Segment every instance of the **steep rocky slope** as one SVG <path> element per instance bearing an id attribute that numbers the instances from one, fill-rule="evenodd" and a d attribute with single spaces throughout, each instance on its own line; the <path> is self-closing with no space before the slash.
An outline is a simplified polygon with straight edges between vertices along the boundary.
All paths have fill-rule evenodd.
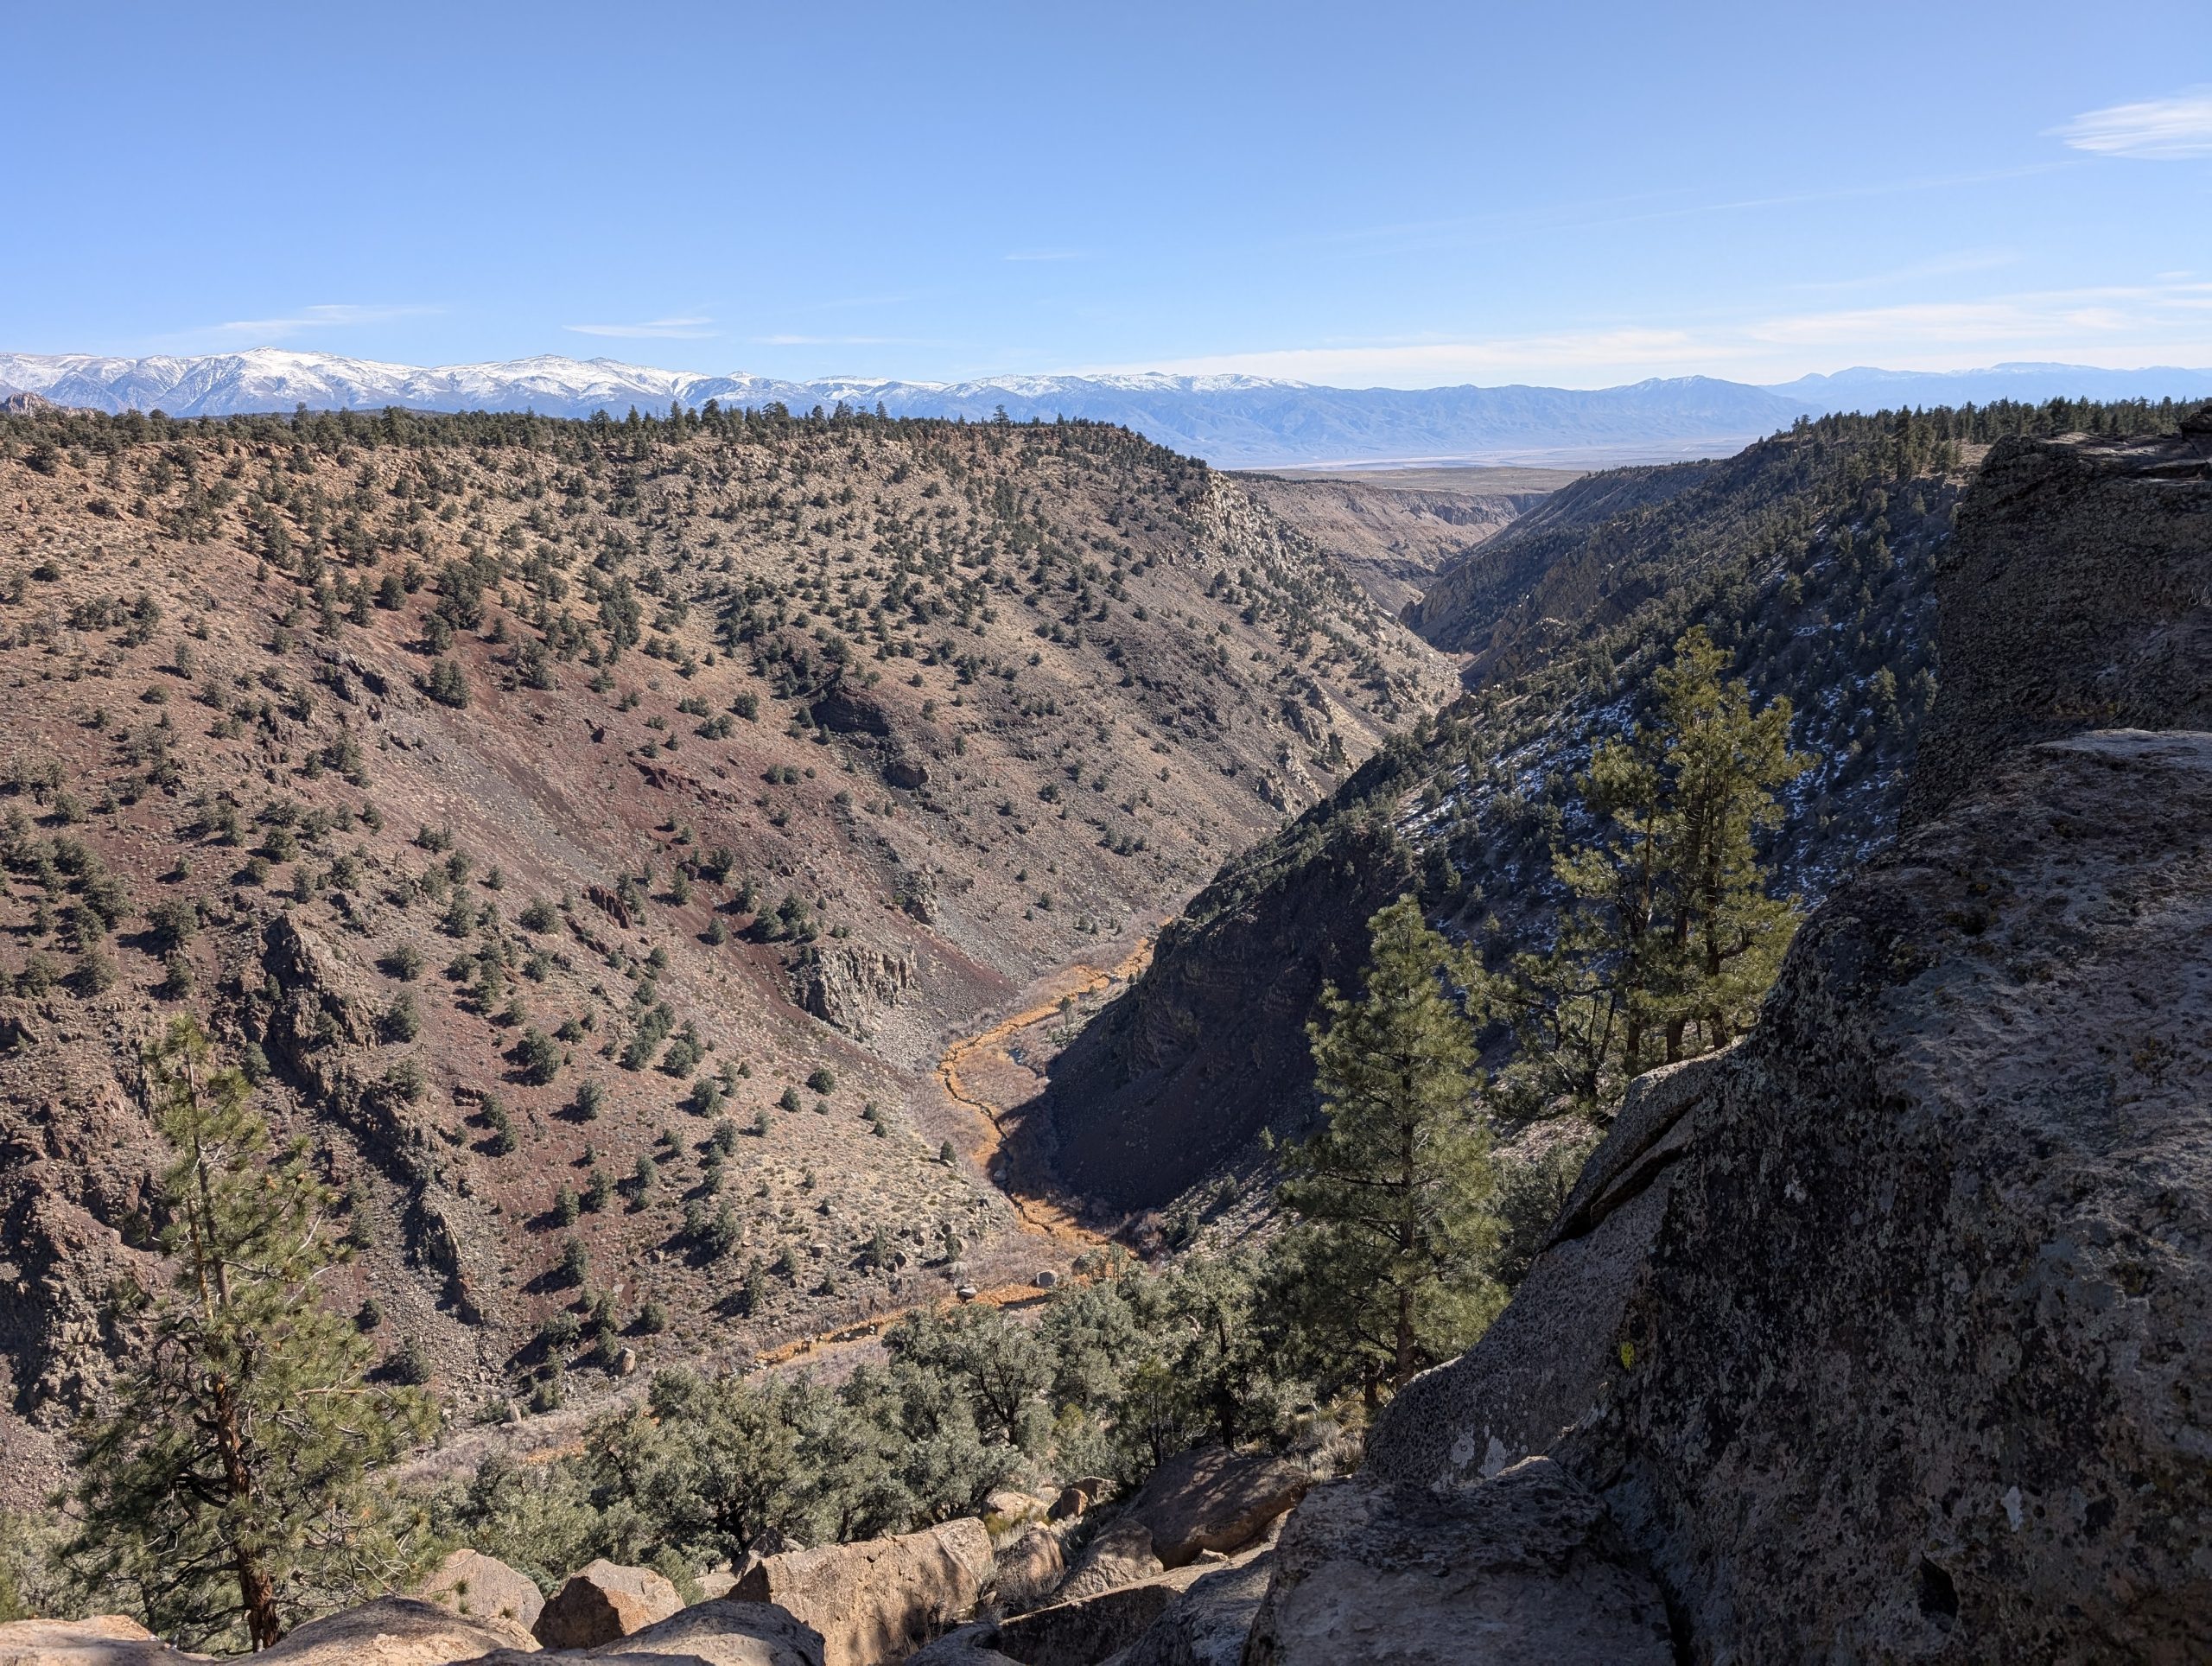
<path id="1" fill-rule="evenodd" d="M 1839 887 L 1798 936 L 1757 1029 L 1731 1051 L 1643 1079 L 1552 1230 L 1549 1245 L 1496 1326 L 1462 1359 L 1418 1379 L 1389 1407 L 1354 1484 L 1387 1516 L 1400 1488 L 1436 1489 L 1448 1514 L 1540 1453 L 1577 1484 L 1576 1525 L 1592 1502 L 1667 1594 L 1679 1653 L 1694 1659 L 2196 1659 L 2212 1649 L 2212 1472 L 2201 1364 L 2212 1314 L 2205 1009 L 2212 994 L 2212 866 L 2200 833 L 2212 813 L 2212 740 L 2201 723 L 2201 685 L 2172 671 L 2208 630 L 2205 579 L 2212 574 L 2212 421 L 2164 441 L 2004 443 L 1961 512 L 1966 532 L 1939 579 L 1948 664 L 1961 668 L 1929 731 L 1953 738 L 1910 833 Z M 2095 729 L 2097 705 L 2075 705 L 2070 739 L 2050 694 L 2106 681 L 2157 731 Z M 2093 580 L 2119 559 L 2152 578 L 2153 598 Z M 1360 1546 L 1339 1536 L 1306 1561 L 1360 1561 Z"/>
<path id="2" fill-rule="evenodd" d="M 1261 1128 L 1294 1132 L 1312 1104 L 1306 1022 L 1323 982 L 1348 980 L 1363 958 L 1367 916 L 1401 890 L 1418 888 L 1436 919 L 1497 959 L 1541 931 L 1554 843 L 1586 823 L 1574 779 L 1593 740 L 1635 722 L 1638 686 L 1688 623 L 1705 624 L 1758 696 L 1789 696 L 1798 709 L 1794 738 L 1820 761 L 1791 787 L 1770 851 L 1789 887 L 1812 897 L 1891 832 L 1917 731 L 1936 685 L 1930 664 L 1933 563 L 1948 540 L 1963 468 L 1874 426 L 1771 440 L 1727 462 L 1590 478 L 1557 493 L 1469 559 L 1519 566 L 1530 546 L 1585 574 L 1644 563 L 1632 581 L 1564 588 L 1536 661 L 1516 671 L 1476 664 L 1471 693 L 1437 719 L 1387 747 L 1323 803 L 1228 864 L 1164 932 L 1148 971 L 1103 1011 L 1052 1066 L 1051 1086 L 1022 1123 L 1070 1186 L 1114 1210 L 1158 1208 L 1249 1163 Z"/>
<path id="3" fill-rule="evenodd" d="M 2102 730 L 2031 748 L 1840 888 L 1805 928 L 1755 1033 L 1729 1053 L 1681 1067 L 1621 1120 L 1507 1313 L 1470 1355 L 1408 1388 L 1370 1443 L 1373 1481 L 1478 1484 L 1530 1449 L 1548 1454 L 1601 1496 L 1681 1613 L 1694 1658 L 2184 1659 L 2212 1648 L 2204 1546 L 2212 1542 L 2212 1411 L 2202 1403 L 2201 1362 L 2212 1318 L 2204 1011 L 2212 996 L 2212 870 L 2197 833 L 2212 811 L 2212 736 Z"/>
<path id="4" fill-rule="evenodd" d="M 671 423 L 327 417 L 189 424 L 46 414 L 0 424 L 0 678 L 11 704 L 0 748 L 0 1491 L 21 1497 L 50 1478 L 58 1436 L 131 1338 L 131 1292 L 157 1275 L 137 1048 L 171 1013 L 200 1011 L 346 1198 L 360 1254 L 331 1292 L 391 1347 L 397 1370 L 432 1369 L 460 1415 L 593 1392 L 635 1356 L 741 1351 L 945 1290 L 948 1275 L 1027 1277 L 1036 1255 L 974 1161 L 995 1136 L 931 1073 L 944 1040 L 1069 961 L 1117 959 L 1230 851 L 1309 804 L 1450 686 L 1448 669 L 1237 486 L 1116 429 L 708 414 Z"/>
<path id="5" fill-rule="evenodd" d="M 1938 652 L 1948 671 L 1904 810 L 1908 824 L 1939 812 L 2009 748 L 2094 725 L 2212 729 L 2212 620 L 2204 611 L 2207 513 L 2201 455 L 2212 422 L 2202 410 L 2183 423 L 2183 444 L 2158 441 L 2082 445 L 2017 439 L 2003 442 L 1986 460 L 1959 518 L 1958 536 L 1939 569 Z"/>
<path id="6" fill-rule="evenodd" d="M 1501 668 L 1526 669 L 1586 617 L 1597 595 L 1611 596 L 1640 561 L 1657 561 L 1663 579 L 1665 556 L 1700 541 L 1714 519 L 1732 528 L 1745 518 L 1745 482 L 1760 477 L 1775 460 L 1771 442 L 1723 461 L 1618 469 L 1585 476 L 1549 498 L 1479 558 L 1448 563 L 1406 617 L 1428 640 L 1475 658 L 1471 671 L 1478 679 Z M 1647 582 L 1621 594 L 1626 607 L 1649 597 L 1654 587 Z M 1692 498 L 1682 512 L 1667 512 L 1686 495 Z"/>

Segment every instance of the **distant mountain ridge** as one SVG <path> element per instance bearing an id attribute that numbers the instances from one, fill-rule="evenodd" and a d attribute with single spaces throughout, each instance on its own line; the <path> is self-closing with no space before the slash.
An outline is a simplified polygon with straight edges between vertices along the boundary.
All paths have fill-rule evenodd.
<path id="1" fill-rule="evenodd" d="M 1816 413 L 1834 410 L 1986 404 L 2005 399 L 2039 404 L 2054 397 L 2113 401 L 2190 397 L 2212 392 L 2212 370 L 2162 366 L 2121 371 L 2047 362 L 2012 362 L 1981 369 L 1954 372 L 1899 372 L 1859 366 L 1827 375 L 1810 375 L 1767 389 Z"/>
<path id="2" fill-rule="evenodd" d="M 1804 414 L 2005 398 L 2187 397 L 2212 392 L 2212 371 L 2157 367 L 2133 372 L 2026 363 L 1955 372 L 1901 372 L 1860 367 L 1768 388 L 1706 377 L 1658 378 L 1593 391 L 1529 386 L 1345 389 L 1239 375 L 1195 377 L 1156 372 L 1086 376 L 1009 375 L 945 385 L 857 378 L 792 382 L 746 374 L 712 375 L 554 355 L 431 368 L 266 347 L 218 355 L 130 358 L 0 353 L 0 385 L 35 393 L 56 404 L 109 410 L 158 409 L 179 417 L 309 409 L 528 410 L 571 418 L 706 403 L 755 407 L 779 402 L 798 411 L 843 402 L 899 416 L 987 420 L 1002 408 L 1014 421 L 1063 416 L 1121 423 L 1170 448 L 1228 467 L 1424 461 L 1601 463 L 1726 455 Z"/>

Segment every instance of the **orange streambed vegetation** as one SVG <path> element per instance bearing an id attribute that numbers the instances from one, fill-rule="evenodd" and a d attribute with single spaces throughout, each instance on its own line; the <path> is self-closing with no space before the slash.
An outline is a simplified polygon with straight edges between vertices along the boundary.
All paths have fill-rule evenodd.
<path id="1" fill-rule="evenodd" d="M 1064 1206 L 1021 1186 L 1020 1178 L 1002 1160 L 1008 1107 L 994 1102 L 975 1079 L 981 1070 L 992 1066 L 1033 1073 L 1009 1057 L 1008 1045 L 1024 1030 L 1058 1015 L 1068 1005 L 1130 981 L 1141 974 L 1150 962 L 1155 934 L 1150 933 L 1119 963 L 1108 970 L 1079 963 L 1065 968 L 1045 986 L 1040 1001 L 975 1034 L 953 1041 L 941 1056 L 937 1073 L 946 1093 L 955 1103 L 982 1113 L 981 1136 L 969 1152 L 979 1168 L 997 1180 L 1026 1230 L 1067 1243 L 1094 1246 L 1108 1242 L 1104 1236 L 1080 1225 Z"/>
<path id="2" fill-rule="evenodd" d="M 1082 1001 L 1131 981 L 1148 965 L 1154 939 L 1151 934 L 1111 969 L 1075 963 L 1046 981 L 1034 1004 L 946 1046 L 938 1065 L 938 1078 L 949 1099 L 981 1115 L 980 1136 L 969 1152 L 980 1170 L 999 1181 L 1023 1231 L 1078 1252 L 1109 1243 L 1107 1236 L 1079 1224 L 1067 1208 L 1045 1196 L 1024 1191 L 1001 1160 L 1009 1107 L 995 1100 L 976 1078 L 997 1070 L 1033 1074 L 1008 1056 L 1009 1045 L 1024 1031 L 1061 1014 L 1065 1004 Z M 924 1302 L 901 1306 L 833 1329 L 791 1339 L 755 1356 L 756 1369 L 786 1365 L 839 1346 L 872 1341 L 912 1311 L 956 1305 L 959 1299 L 950 1294 Z M 969 1302 L 1015 1309 L 1043 1301 L 1046 1294 L 1033 1281 L 1003 1283 L 983 1288 L 967 1299 Z"/>

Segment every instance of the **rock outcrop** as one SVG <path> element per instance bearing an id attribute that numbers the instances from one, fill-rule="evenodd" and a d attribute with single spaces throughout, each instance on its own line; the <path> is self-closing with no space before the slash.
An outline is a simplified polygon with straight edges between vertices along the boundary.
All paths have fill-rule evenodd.
<path id="1" fill-rule="evenodd" d="M 208 1656 L 183 1653 L 170 1647 L 137 1622 L 123 1616 L 107 1615 L 73 1621 L 33 1619 L 0 1624 L 0 1666 L 179 1666 L 208 1660 Z"/>
<path id="2" fill-rule="evenodd" d="M 1169 1457 L 1128 1502 L 1128 1506 L 1090 1545 L 1053 1597 L 1058 1604 L 1072 1604 L 1156 1579 L 1202 1558 L 1252 1548 L 1303 1497 L 1315 1478 L 1268 1453 L 1235 1453 L 1215 1444 Z"/>
<path id="3" fill-rule="evenodd" d="M 997 1534 L 1004 1531 L 1009 1527 L 1043 1517 L 1049 1500 L 1007 1487 L 991 1491 L 984 1497 L 982 1512 L 986 1526 Z"/>
<path id="4" fill-rule="evenodd" d="M 615 1666 L 632 1662 L 634 1666 L 825 1666 L 821 1634 L 775 1606 L 730 1599 L 714 1599 L 695 1604 L 621 1640 L 593 1650 L 586 1658 Z M 548 1662 L 547 1655 L 529 1657 L 535 1666 Z"/>
<path id="5" fill-rule="evenodd" d="M 991 1646 L 1025 1666 L 1094 1666 L 1141 1638 L 1180 1595 L 1211 1569 L 1192 1567 L 1064 1599 L 1001 1624 L 990 1639 Z"/>
<path id="6" fill-rule="evenodd" d="M 991 1644 L 999 1629 L 993 1622 L 979 1621 L 962 1626 L 910 1656 L 902 1666 L 1021 1666 Z"/>
<path id="7" fill-rule="evenodd" d="M 472 1660 L 497 1649 L 530 1646 L 530 1633 L 509 1620 L 461 1617 L 433 1603 L 409 1598 L 386 1598 L 302 1624 L 255 1660 L 287 1663 L 287 1666 L 448 1666 L 448 1663 Z"/>
<path id="8" fill-rule="evenodd" d="M 791 976 L 794 1002 L 804 1010 L 849 1034 L 864 1035 L 872 1017 L 896 1003 L 915 982 L 915 966 L 912 956 L 853 944 L 810 944 L 795 961 Z"/>
<path id="9" fill-rule="evenodd" d="M 1265 1453 L 1236 1453 L 1210 1444 L 1177 1455 L 1158 1467 L 1120 1516 L 1093 1540 L 1055 1596 L 1061 1604 L 1086 1599 L 1189 1566 L 1203 1554 L 1224 1555 L 1249 1548 L 1297 1504 L 1313 1481 L 1308 1474 Z"/>
<path id="10" fill-rule="evenodd" d="M 1215 1444 L 1185 1451 L 1160 1465 L 1128 1506 L 1123 1520 L 1141 1523 L 1150 1535 L 1152 1551 L 1167 1569 L 1184 1567 L 1204 1552 L 1232 1553 L 1249 1546 L 1297 1504 L 1312 1483 L 1311 1475 L 1265 1452 L 1236 1453 Z"/>
<path id="11" fill-rule="evenodd" d="M 997 1602 L 1004 1608 L 1017 1609 L 1035 1603 L 1054 1589 L 1066 1571 L 1059 1534 L 1033 1523 L 1021 1529 L 995 1552 L 993 1583 Z"/>
<path id="12" fill-rule="evenodd" d="M 2202 1351 L 2212 1325 L 2212 1040 L 2201 1020 L 2212 1002 L 2212 735 L 2105 731 L 2019 753 L 1835 893 L 1800 933 L 1757 1031 L 1733 1052 L 1656 1087 L 1599 1151 L 1554 1245 L 1484 1343 L 1400 1396 L 1370 1442 L 1375 1479 L 1454 1487 L 1518 1440 L 1541 1444 L 1603 1497 L 1670 1593 L 1696 1658 L 2190 1658 L 2212 1651 L 2212 1408 L 2202 1392 Z M 1611 1228 L 1610 1331 L 1591 1349 L 1573 1269 Z"/>
<path id="13" fill-rule="evenodd" d="M 1674 1666 L 1665 1599 L 1595 1495 L 1549 1460 L 1535 1458 L 1473 1485 L 1436 1491 L 1356 1479 L 1326 1485 L 1312 1493 L 1284 1531 L 1243 1659 L 1251 1666 L 1333 1666 L 1347 1661 L 1389 1661 L 1395 1666 L 1452 1666 L 1474 1662 L 1551 1666 Z"/>
<path id="14" fill-rule="evenodd" d="M 621 1566 L 601 1559 L 573 1574 L 543 1608 L 531 1628 L 537 1641 L 548 1649 L 591 1649 L 616 1642 L 677 1613 L 683 1605 L 671 1581 L 652 1569 Z"/>
<path id="15" fill-rule="evenodd" d="M 1089 1510 L 1094 1501 L 1092 1496 L 1079 1485 L 1071 1484 L 1061 1488 L 1048 1508 L 1047 1519 L 1057 1522 L 1078 1518 Z"/>
<path id="16" fill-rule="evenodd" d="M 449 1553 L 412 1594 L 464 1617 L 489 1617 L 512 1622 L 526 1629 L 534 1625 L 544 1607 L 543 1597 L 534 1581 L 506 1563 L 469 1548 L 460 1548 Z"/>
<path id="17" fill-rule="evenodd" d="M 1054 1594 L 1062 1602 L 1078 1599 L 1155 1577 L 1167 1570 L 1154 1549 L 1150 1530 L 1141 1522 L 1126 1517 L 1110 1523 L 1088 1545 L 1076 1566 Z"/>
<path id="18" fill-rule="evenodd" d="M 1267 1585 L 1272 1545 L 1262 1542 L 1232 1557 L 1206 1550 L 1184 1567 L 1163 1571 L 1156 1558 L 1124 1558 L 1118 1563 L 1085 1562 L 1090 1575 L 1065 1584 L 1051 1604 L 994 1624 L 985 1623 L 945 1639 L 942 1646 L 917 1658 L 949 1666 L 992 1666 L 1004 1659 L 1026 1666 L 1127 1666 L 1143 1659 L 1158 1666 L 1233 1663 Z M 1143 1534 L 1141 1525 L 1124 1521 L 1112 1529 Z M 1147 1567 L 1140 1577 L 1113 1579 L 1110 1574 Z"/>
<path id="19" fill-rule="evenodd" d="M 1268 1549 L 1237 1565 L 1209 1568 L 1176 1596 L 1121 1659 L 1117 1666 L 1240 1666 L 1247 1637 L 1268 1590 L 1273 1569 L 1273 1551 Z"/>
<path id="20" fill-rule="evenodd" d="M 744 1573 L 732 1593 L 745 1601 L 775 1604 L 822 1634 L 825 1666 L 891 1666 L 972 1614 L 994 1562 L 989 1536 L 980 1521 L 963 1517 L 921 1533 L 770 1555 Z"/>
<path id="21" fill-rule="evenodd" d="M 2212 428 L 2200 413 L 2181 436 L 2105 441 L 2007 439 L 1992 449 L 1959 510 L 1956 536 L 1936 568 L 1937 644 L 1942 687 L 1908 786 L 1902 821 L 1910 830 L 1955 801 L 2014 747 L 2094 728 L 2212 730 L 2212 608 L 2206 606 L 2207 565 L 2212 562 Z"/>

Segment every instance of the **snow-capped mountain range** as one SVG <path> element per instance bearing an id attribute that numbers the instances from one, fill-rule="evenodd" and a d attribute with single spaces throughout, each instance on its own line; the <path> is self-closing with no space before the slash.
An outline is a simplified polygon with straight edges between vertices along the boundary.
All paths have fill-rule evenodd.
<path id="1" fill-rule="evenodd" d="M 315 353 L 258 348 L 220 355 L 130 358 L 0 353 L 0 390 L 34 392 L 57 404 L 109 410 L 158 409 L 177 417 L 315 409 L 526 410 L 563 417 L 720 403 L 754 408 L 779 402 L 798 412 L 844 403 L 897 416 L 989 418 L 1001 407 L 1014 421 L 1064 416 L 1122 423 L 1170 448 L 1228 467 L 1431 461 L 1593 462 L 1710 455 L 1732 450 L 1805 414 L 1999 398 L 2195 397 L 2212 393 L 2212 372 L 2160 367 L 2131 372 L 2025 363 L 1943 374 L 1856 369 L 1768 387 L 1693 376 L 1590 391 L 1527 386 L 1352 390 L 1236 375 L 1006 376 L 949 385 L 846 378 L 794 383 L 745 374 L 711 375 L 550 355 L 501 362 L 423 368 Z"/>

